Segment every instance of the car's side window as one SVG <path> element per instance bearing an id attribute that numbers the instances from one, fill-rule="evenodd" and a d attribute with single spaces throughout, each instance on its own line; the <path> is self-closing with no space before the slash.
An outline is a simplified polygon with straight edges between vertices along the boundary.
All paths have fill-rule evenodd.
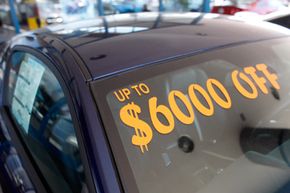
<path id="1" fill-rule="evenodd" d="M 80 193 L 84 187 L 84 176 L 83 167 L 80 156 L 76 135 L 68 105 L 63 90 L 58 81 L 50 69 L 40 60 L 28 53 L 22 52 L 14 52 L 11 59 L 11 68 L 9 78 L 9 92 L 8 97 L 9 109 L 17 129 L 25 144 L 29 152 L 32 156 L 43 177 L 54 193 Z"/>

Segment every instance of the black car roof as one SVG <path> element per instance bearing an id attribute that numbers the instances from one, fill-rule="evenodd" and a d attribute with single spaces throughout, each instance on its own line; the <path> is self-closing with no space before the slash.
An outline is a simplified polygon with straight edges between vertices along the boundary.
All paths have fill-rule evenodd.
<path id="1" fill-rule="evenodd" d="M 234 44 L 261 40 L 290 35 L 290 31 L 285 28 L 265 22 L 259 22 L 243 21 L 234 17 L 227 17 L 214 14 L 186 13 L 176 14 L 142 13 L 144 14 L 132 14 L 116 15 L 68 24 L 53 27 L 49 27 L 47 34 L 54 36 L 63 40 L 77 52 L 84 62 L 93 79 L 97 79 L 112 74 L 122 71 L 160 61 L 176 57 Z"/>

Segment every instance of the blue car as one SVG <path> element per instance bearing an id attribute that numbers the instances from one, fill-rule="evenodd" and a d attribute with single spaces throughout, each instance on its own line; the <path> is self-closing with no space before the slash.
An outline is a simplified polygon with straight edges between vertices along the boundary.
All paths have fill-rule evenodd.
<path id="1" fill-rule="evenodd" d="M 142 6 L 136 4 L 130 3 L 124 3 L 126 2 L 118 4 L 113 5 L 114 9 L 115 7 L 116 13 L 130 13 L 141 12 L 143 10 Z"/>
<path id="2" fill-rule="evenodd" d="M 290 31 L 277 25 L 264 22 L 239 21 L 234 17 L 197 13 L 175 14 L 144 13 L 118 16 L 110 16 L 68 24 L 64 24 L 18 35 L 2 46 L 1 58 L 0 163 L 0 182 L 4 193 L 178 193 L 290 193 L 290 129 L 289 124 L 290 94 Z"/>

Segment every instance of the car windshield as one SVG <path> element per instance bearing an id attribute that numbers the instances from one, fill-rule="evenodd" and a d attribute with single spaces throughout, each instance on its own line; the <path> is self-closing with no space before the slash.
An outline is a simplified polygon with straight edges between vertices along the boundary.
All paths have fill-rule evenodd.
<path id="1" fill-rule="evenodd" d="M 290 187 L 290 56 L 290 38 L 280 38 L 270 40 L 234 45 L 184 57 L 172 59 L 132 70 L 113 76 L 92 82 L 92 88 L 117 167 L 125 192 L 130 193 L 266 193 L 289 193 Z"/>

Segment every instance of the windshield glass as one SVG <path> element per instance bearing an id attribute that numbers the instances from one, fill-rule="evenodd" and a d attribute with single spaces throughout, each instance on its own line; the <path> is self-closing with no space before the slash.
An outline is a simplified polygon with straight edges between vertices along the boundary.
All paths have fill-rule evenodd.
<path id="1" fill-rule="evenodd" d="M 238 45 L 159 63 L 93 82 L 92 87 L 117 166 L 125 192 L 132 193 L 238 193 L 285 193 L 290 191 L 290 56 L 290 38 L 283 38 Z"/>

